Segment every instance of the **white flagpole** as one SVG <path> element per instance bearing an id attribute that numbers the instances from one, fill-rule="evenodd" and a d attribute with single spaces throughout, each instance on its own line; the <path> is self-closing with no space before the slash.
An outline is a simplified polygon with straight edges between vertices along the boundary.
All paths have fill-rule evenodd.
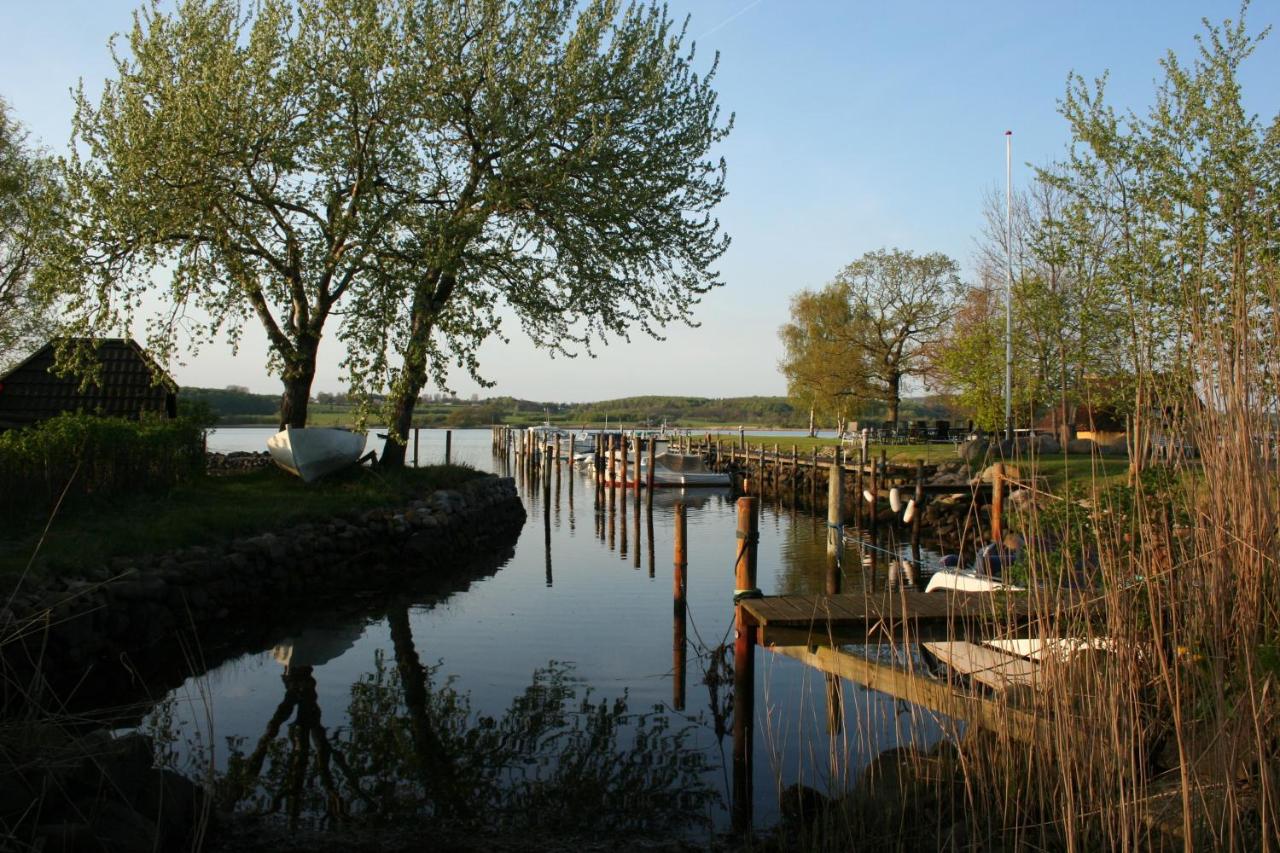
<path id="1" fill-rule="evenodd" d="M 1011 294 L 1013 278 L 1012 267 L 1012 202 L 1011 179 L 1011 146 L 1012 130 L 1005 132 L 1006 146 L 1006 279 L 1005 302 L 1006 325 L 1005 334 L 1005 384 L 1004 388 L 1005 416 L 1007 438 L 1011 443 L 1014 438 L 1014 425 L 1011 402 L 1012 373 L 1013 369 L 1011 307 Z"/>

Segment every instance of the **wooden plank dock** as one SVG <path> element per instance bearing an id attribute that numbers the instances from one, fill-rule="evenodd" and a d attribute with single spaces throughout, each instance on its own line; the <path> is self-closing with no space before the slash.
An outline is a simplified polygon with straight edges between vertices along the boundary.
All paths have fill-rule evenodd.
<path id="1" fill-rule="evenodd" d="M 806 635 L 814 642 L 863 642 L 872 634 L 918 635 L 932 629 L 959 635 L 991 625 L 1004 628 L 1092 609 L 1076 597 L 1034 598 L 1025 593 L 1011 593 L 997 596 L 987 593 L 948 591 L 923 592 L 918 590 L 897 590 L 827 595 L 784 595 L 742 600 L 741 604 L 750 624 L 759 628 L 764 643 L 806 645 Z"/>

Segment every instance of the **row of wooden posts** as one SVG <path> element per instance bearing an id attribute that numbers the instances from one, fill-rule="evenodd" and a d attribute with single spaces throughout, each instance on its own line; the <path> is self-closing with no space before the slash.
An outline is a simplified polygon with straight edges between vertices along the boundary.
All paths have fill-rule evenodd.
<path id="1" fill-rule="evenodd" d="M 756 629 L 749 621 L 742 602 L 763 596 L 757 585 L 760 497 L 749 495 L 736 500 L 737 528 L 734 561 L 734 629 L 732 789 L 731 814 L 734 830 L 748 832 L 752 823 L 754 731 L 754 700 Z M 673 669 L 672 700 L 677 711 L 685 709 L 688 664 L 687 601 L 689 563 L 686 509 L 682 502 L 674 506 L 673 564 Z M 841 555 L 843 551 L 843 476 L 847 469 L 837 461 L 828 464 L 827 567 L 825 591 L 829 596 L 841 593 Z M 528 431 L 513 440 L 513 434 L 500 427 L 504 434 L 495 433 L 494 446 L 501 453 L 518 447 L 518 455 L 527 462 L 526 473 L 539 479 L 548 497 L 554 476 L 558 495 L 561 465 L 558 440 L 550 439 L 540 448 Z M 615 453 L 622 444 L 622 435 L 596 437 L 597 465 L 596 483 L 597 505 L 602 507 L 607 493 L 610 520 L 613 516 L 615 485 L 639 486 L 628 474 L 627 459 L 632 453 Z M 839 676 L 826 673 L 827 723 L 832 734 L 841 730 L 844 707 Z M 998 536 L 1002 489 L 994 490 L 993 537 Z M 547 581 L 551 582 L 550 543 L 550 513 L 544 510 L 547 544 Z M 923 498 L 922 461 L 917 463 L 917 503 Z M 913 519 L 913 545 L 918 545 L 920 512 Z M 652 519 L 650 515 L 650 577 L 653 573 Z M 638 465 L 642 448 L 637 442 L 631 446 Z M 749 479 L 743 485 L 746 492 L 759 490 Z M 637 496 L 636 517 L 638 526 L 640 505 Z M 635 554 L 639 566 L 639 541 Z M 572 508 L 572 485 L 570 481 L 570 504 Z M 871 489 L 876 488 L 873 473 Z M 626 513 L 624 487 L 623 509 Z"/>
<path id="2" fill-rule="evenodd" d="M 743 492 L 764 498 L 767 488 L 767 467 L 772 465 L 776 496 L 782 472 L 790 473 L 794 498 L 801 468 L 809 468 L 809 505 L 818 506 L 818 480 L 824 468 L 828 476 L 828 517 L 844 524 L 844 474 L 853 477 L 853 499 L 859 510 L 852 513 L 854 529 L 876 539 L 879 522 L 877 510 L 882 493 L 894 484 L 914 486 L 913 497 L 916 509 L 910 523 L 913 562 L 918 566 L 925 493 L 938 493 L 938 487 L 925 486 L 926 476 L 934 470 L 919 458 L 914 465 L 891 465 L 883 448 L 876 460 L 864 445 L 859 448 L 859 458 L 852 462 L 846 459 L 842 447 L 835 447 L 832 459 L 820 458 L 817 448 L 812 448 L 809 459 L 800 459 L 797 446 L 793 444 L 788 458 L 776 442 L 768 458 L 763 444 L 752 451 L 740 437 L 739 443 L 726 442 L 707 433 L 703 441 L 695 441 L 687 435 L 674 437 L 678 450 L 701 454 L 713 469 L 735 469 L 743 472 Z M 647 449 L 647 472 L 643 485 L 653 489 L 655 441 L 637 435 L 594 433 L 594 468 L 597 487 L 612 485 L 640 488 L 643 450 Z M 560 460 L 562 439 L 558 434 L 539 445 L 536 431 L 502 427 L 493 427 L 493 446 L 495 453 L 509 453 L 512 449 L 532 467 L 540 467 L 544 456 Z M 998 542 L 1002 539 L 1003 494 L 1006 486 L 1002 463 L 993 467 L 991 519 L 991 540 Z M 941 488 L 949 492 L 972 491 L 968 485 Z M 575 433 L 567 437 L 570 456 L 575 445 Z M 864 526 L 863 499 L 869 504 Z"/>

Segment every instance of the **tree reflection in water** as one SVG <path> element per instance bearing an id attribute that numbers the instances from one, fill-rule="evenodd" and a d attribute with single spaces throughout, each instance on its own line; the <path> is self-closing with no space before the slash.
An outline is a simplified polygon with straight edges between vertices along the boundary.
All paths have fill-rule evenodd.
<path id="1" fill-rule="evenodd" d="M 452 678 L 438 682 L 438 666 L 423 667 L 413 646 L 406 607 L 389 612 L 395 662 L 376 652 L 372 670 L 352 685 L 346 722 L 328 733 L 322 724 L 313 671 L 309 666 L 290 667 L 283 676 L 285 696 L 253 752 L 245 754 L 243 739 L 234 740 L 221 792 L 240 812 L 285 814 L 290 827 L 329 828 L 342 824 L 445 822 L 456 825 L 481 824 L 488 829 L 557 832 L 668 832 L 707 823 L 721 796 L 712 785 L 708 756 L 691 744 L 693 725 L 674 725 L 659 705 L 646 712 L 631 712 L 626 697 L 597 701 L 591 689 L 573 677 L 571 665 L 553 661 L 533 674 L 530 684 L 500 717 L 474 713 L 468 695 L 456 689 Z"/>

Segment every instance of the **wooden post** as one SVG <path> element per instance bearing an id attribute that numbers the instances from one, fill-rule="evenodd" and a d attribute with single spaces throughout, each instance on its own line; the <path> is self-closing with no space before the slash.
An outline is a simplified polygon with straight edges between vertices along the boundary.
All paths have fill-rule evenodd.
<path id="1" fill-rule="evenodd" d="M 737 501 L 737 553 L 735 563 L 735 625 L 736 629 L 734 667 L 732 826 L 737 833 L 750 831 L 752 820 L 752 786 L 753 760 L 755 627 L 747 623 L 746 611 L 740 602 L 745 598 L 760 596 L 756 581 L 758 526 L 755 498 L 745 497 Z"/>
<path id="2" fill-rule="evenodd" d="M 790 486 L 792 510 L 795 506 L 799 475 L 798 462 L 798 446 L 794 443 L 791 448 L 790 473 L 791 481 Z"/>
<path id="3" fill-rule="evenodd" d="M 686 595 L 687 589 L 687 523 L 684 503 L 676 502 L 675 509 L 673 587 L 674 609 L 673 652 L 674 675 L 673 686 L 673 703 L 676 710 L 683 711 L 685 707 L 687 652 L 686 625 L 687 621 Z"/>
<path id="4" fill-rule="evenodd" d="M 991 518 L 991 541 L 998 544 L 1003 541 L 1003 530 L 1004 476 L 1005 468 L 1003 462 L 998 462 L 993 465 L 992 472 L 992 501 L 990 510 Z"/>
<path id="5" fill-rule="evenodd" d="M 629 451 L 625 434 L 620 437 L 620 477 L 621 483 L 624 493 L 628 485 L 628 473 Z"/>
<path id="6" fill-rule="evenodd" d="M 757 495 L 762 498 L 765 493 L 765 446 L 763 442 L 759 445 L 758 458 L 758 469 L 759 483 L 757 489 Z"/>
<path id="7" fill-rule="evenodd" d="M 445 464 L 447 465 L 451 464 L 451 459 L 452 455 L 451 451 L 452 447 L 452 430 L 446 430 L 445 435 Z"/>
<path id="8" fill-rule="evenodd" d="M 816 485 L 818 470 L 818 451 L 816 446 L 811 450 L 810 475 L 810 501 L 811 511 L 816 513 Z"/>
<path id="9" fill-rule="evenodd" d="M 561 474 L 561 439 L 559 434 L 556 434 L 554 441 L 553 454 L 553 458 L 552 463 L 555 468 L 555 477 L 557 484 L 560 482 Z M 449 446 L 447 435 L 446 442 L 446 453 L 448 453 Z"/>
<path id="10" fill-rule="evenodd" d="M 843 530 L 843 517 L 842 508 L 843 496 L 842 469 L 838 462 L 832 462 L 829 468 L 827 523 L 827 555 L 832 556 L 838 554 L 842 546 Z"/>
<path id="11" fill-rule="evenodd" d="M 642 457 L 641 438 L 637 435 L 633 437 L 635 470 L 635 481 L 634 483 L 638 498 L 641 485 Z"/>
<path id="12" fill-rule="evenodd" d="M 608 438 L 606 484 L 611 490 L 616 480 L 616 452 L 617 436 L 612 434 Z"/>
<path id="13" fill-rule="evenodd" d="M 877 542 L 878 518 L 878 500 L 879 472 L 877 462 L 872 459 L 870 473 L 870 484 L 869 491 L 871 496 L 868 529 L 871 535 L 870 539 L 873 544 Z"/>
<path id="14" fill-rule="evenodd" d="M 912 586 L 918 588 L 920 584 L 919 574 L 921 557 L 920 548 L 924 495 L 924 460 L 918 458 L 916 468 L 916 483 L 914 495 L 914 503 L 913 516 L 911 520 L 911 534 L 912 564 L 907 576 L 908 583 Z"/>
<path id="15" fill-rule="evenodd" d="M 414 426 L 414 468 L 419 467 L 419 439 L 420 427 Z"/>
<path id="16" fill-rule="evenodd" d="M 648 499 L 651 505 L 653 496 L 654 482 L 655 460 L 655 452 L 656 441 L 652 434 L 647 441 L 647 454 L 648 468 L 647 472 L 646 485 L 648 489 Z"/>

